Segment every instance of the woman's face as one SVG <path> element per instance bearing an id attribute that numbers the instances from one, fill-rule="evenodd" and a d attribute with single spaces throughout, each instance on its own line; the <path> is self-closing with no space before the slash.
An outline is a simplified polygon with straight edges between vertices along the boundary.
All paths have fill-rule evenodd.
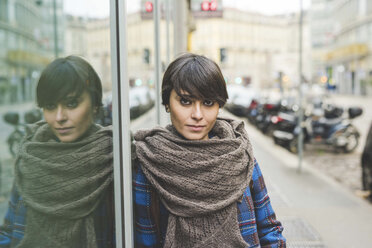
<path id="1" fill-rule="evenodd" d="M 199 100 L 192 98 L 189 94 L 185 92 L 180 92 L 183 94 L 181 96 L 177 94 L 175 90 L 172 90 L 170 95 L 169 106 L 171 121 L 173 125 L 180 134 L 185 138 L 189 140 L 208 140 L 208 134 L 215 124 L 218 113 L 219 107 L 218 103 L 214 101 L 208 100 Z"/>
<path id="2" fill-rule="evenodd" d="M 91 100 L 90 96 L 88 92 L 84 91 L 85 92 L 78 97 L 72 95 L 68 95 L 63 101 L 54 104 L 47 104 L 43 109 L 44 117 L 49 126 L 58 139 L 62 142 L 73 142 L 83 136 L 93 123 L 93 109 Z"/>

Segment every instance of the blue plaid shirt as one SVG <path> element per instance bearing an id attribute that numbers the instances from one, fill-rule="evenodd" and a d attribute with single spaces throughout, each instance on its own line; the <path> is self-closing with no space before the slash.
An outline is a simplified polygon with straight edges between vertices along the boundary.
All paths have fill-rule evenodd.
<path id="1" fill-rule="evenodd" d="M 13 187 L 9 203 L 9 207 L 5 217 L 3 226 L 0 226 L 0 248 L 5 248 L 16 247 L 16 245 L 20 243 L 24 236 L 26 221 L 27 208 L 22 198 L 15 187 Z M 115 220 L 112 193 L 108 193 L 106 198 L 97 208 L 94 213 L 95 219 L 95 227 L 97 238 L 97 243 L 99 248 L 115 248 L 115 233 L 114 226 Z"/>
<path id="2" fill-rule="evenodd" d="M 282 235 L 283 228 L 280 222 L 277 220 L 269 198 L 262 174 L 257 161 L 255 161 L 251 184 L 245 191 L 243 196 L 243 200 L 237 203 L 238 211 L 238 219 L 240 231 L 243 238 L 247 243 L 247 247 L 256 247 L 279 248 L 286 247 L 286 240 Z M 169 212 L 159 200 L 154 189 L 145 177 L 140 165 L 137 164 L 133 174 L 133 188 L 134 208 L 135 247 L 142 248 L 161 247 L 165 237 Z"/>

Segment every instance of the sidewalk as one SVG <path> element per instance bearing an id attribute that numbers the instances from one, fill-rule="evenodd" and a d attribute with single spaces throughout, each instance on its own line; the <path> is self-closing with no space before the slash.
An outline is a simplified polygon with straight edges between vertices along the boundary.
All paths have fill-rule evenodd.
<path id="1" fill-rule="evenodd" d="M 247 130 L 251 138 L 254 149 L 255 155 L 261 167 L 273 206 L 276 211 L 278 219 L 281 220 L 285 229 L 284 234 L 288 241 L 288 247 L 295 248 L 303 247 L 354 248 L 366 248 L 371 247 L 372 241 L 372 206 L 365 201 L 356 197 L 347 189 L 343 187 L 335 181 L 327 177 L 304 162 L 300 173 L 298 169 L 298 161 L 297 156 L 272 143 L 271 139 L 262 134 L 253 127 L 247 124 Z"/>

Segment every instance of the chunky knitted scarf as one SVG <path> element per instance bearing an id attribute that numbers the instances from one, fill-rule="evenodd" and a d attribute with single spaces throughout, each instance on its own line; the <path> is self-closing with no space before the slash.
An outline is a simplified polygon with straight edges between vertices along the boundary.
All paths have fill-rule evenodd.
<path id="1" fill-rule="evenodd" d="M 251 179 L 254 159 L 251 145 L 244 127 L 244 123 L 231 120 L 218 118 L 212 130 L 214 137 L 208 140 L 187 140 L 180 136 L 172 125 L 162 128 L 158 127 L 151 130 L 142 130 L 137 132 L 134 137 L 136 141 L 136 154 L 145 175 L 156 190 L 165 206 L 170 212 L 164 247 L 230 247 L 239 248 L 248 246 L 241 235 L 237 218 L 237 203 L 241 198 Z"/>
<path id="2" fill-rule="evenodd" d="M 97 247 L 92 213 L 100 202 L 113 179 L 112 156 L 112 133 L 110 128 L 102 128 L 94 124 L 83 138 L 73 143 L 63 143 L 56 140 L 47 123 L 41 121 L 35 125 L 33 134 L 27 136 L 21 147 L 16 162 L 15 173 L 16 185 L 27 207 L 26 228 L 24 237 L 18 248 L 44 248 L 48 247 L 59 248 L 85 247 L 92 248 Z"/>

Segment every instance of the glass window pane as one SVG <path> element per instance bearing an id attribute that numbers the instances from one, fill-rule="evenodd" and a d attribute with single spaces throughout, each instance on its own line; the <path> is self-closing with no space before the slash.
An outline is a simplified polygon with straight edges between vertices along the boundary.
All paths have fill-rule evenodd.
<path id="1" fill-rule="evenodd" d="M 127 1 L 127 11 L 128 29 L 127 33 L 128 55 L 128 73 L 130 88 L 130 102 L 131 130 L 134 131 L 140 128 L 149 128 L 156 125 L 156 121 L 155 97 L 160 91 L 156 93 L 155 84 L 155 69 L 156 65 L 155 50 L 155 39 L 154 12 L 155 10 L 154 1 L 137 0 L 135 1 Z M 160 45 L 159 50 L 161 72 L 164 72 L 166 67 L 173 55 L 173 31 L 172 8 L 172 1 L 164 0 L 158 1 L 160 7 L 159 38 Z M 164 124 L 168 122 L 163 105 L 160 108 L 162 112 L 161 123 Z"/>
<path id="2" fill-rule="evenodd" d="M 110 91 L 112 87 L 110 40 L 110 1 L 90 0 L 0 0 L 0 212 L 0 247 L 21 242 L 27 247 L 29 243 L 38 240 L 40 247 L 52 247 L 56 246 L 71 247 L 113 247 L 115 240 L 115 222 L 113 190 L 112 140 L 111 129 L 107 127 L 111 124 L 111 108 Z M 51 244 L 45 237 L 50 237 L 56 243 Z"/>

